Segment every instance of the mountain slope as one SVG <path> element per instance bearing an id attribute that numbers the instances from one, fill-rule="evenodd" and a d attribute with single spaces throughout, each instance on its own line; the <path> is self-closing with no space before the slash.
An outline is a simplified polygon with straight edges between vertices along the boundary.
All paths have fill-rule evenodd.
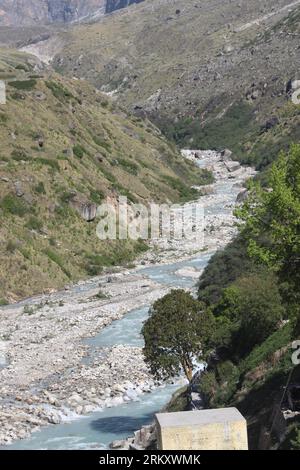
<path id="1" fill-rule="evenodd" d="M 0 105 L 0 215 L 1 219 L 0 240 L 0 298 L 8 300 L 38 292 L 44 289 L 61 286 L 68 281 L 99 273 L 104 265 L 119 264 L 133 259 L 136 253 L 146 248 L 141 242 L 101 242 L 96 235 L 95 208 L 106 199 L 115 204 L 119 195 L 127 196 L 130 201 L 144 202 L 153 201 L 182 201 L 196 196 L 190 185 L 210 181 L 209 175 L 196 170 L 194 166 L 185 162 L 177 152 L 151 123 L 128 115 L 87 83 L 75 80 L 68 80 L 39 68 L 32 57 L 0 49 L 0 79 L 6 78 L 7 85 L 7 105 Z"/>
<path id="2" fill-rule="evenodd" d="M 138 114 L 150 116 L 170 136 L 183 146 L 190 145 L 205 148 L 231 146 L 239 156 L 252 153 L 247 144 L 252 137 L 256 139 L 262 126 L 287 102 L 286 87 L 289 80 L 297 78 L 299 58 L 299 1 L 273 0 L 266 4 L 256 0 L 240 2 L 236 1 L 204 0 L 197 4 L 192 0 L 177 0 L 173 2 L 162 2 L 154 0 L 150 3 L 143 3 L 118 15 L 106 18 L 96 24 L 80 26 L 63 35 L 66 45 L 53 61 L 56 69 L 71 76 L 84 77 L 102 90 L 113 92 L 118 101 Z"/>

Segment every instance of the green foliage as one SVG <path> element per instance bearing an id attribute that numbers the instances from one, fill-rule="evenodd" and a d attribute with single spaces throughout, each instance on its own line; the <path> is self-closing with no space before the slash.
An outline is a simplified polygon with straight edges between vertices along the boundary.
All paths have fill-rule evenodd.
<path id="1" fill-rule="evenodd" d="M 6 214 L 10 214 L 22 217 L 27 213 L 29 209 L 27 205 L 25 204 L 23 200 L 14 195 L 10 194 L 7 195 L 3 197 L 3 198 L 0 202 L 0 207 L 4 212 Z"/>
<path id="2" fill-rule="evenodd" d="M 172 139 L 183 148 L 189 146 L 191 137 L 193 140 L 193 145 L 195 148 L 208 149 L 222 149 L 226 147 L 235 150 L 239 147 L 241 136 L 249 132 L 253 118 L 253 109 L 248 103 L 244 102 L 233 104 L 221 119 L 215 119 L 204 125 L 202 123 L 200 118 L 184 118 L 174 123 L 165 122 L 161 123 L 164 131 L 168 137 Z"/>
<path id="3" fill-rule="evenodd" d="M 207 371 L 202 374 L 201 375 L 201 380 L 198 385 L 198 389 L 204 401 L 207 405 L 209 405 L 212 398 L 215 394 L 218 387 L 218 384 L 215 375 L 214 371 Z"/>
<path id="4" fill-rule="evenodd" d="M 35 186 L 34 191 L 38 194 L 44 194 L 45 196 L 46 192 L 45 187 L 43 182 L 40 182 Z"/>
<path id="5" fill-rule="evenodd" d="M 295 436 L 293 440 L 291 441 L 292 449 L 295 450 L 300 450 L 300 428 L 299 428 L 295 430 Z"/>
<path id="6" fill-rule="evenodd" d="M 84 155 L 86 152 L 86 151 L 83 146 L 79 145 L 81 144 L 75 144 L 77 145 L 73 146 L 73 150 L 74 154 L 77 158 L 82 159 Z"/>
<path id="7" fill-rule="evenodd" d="M 199 191 L 186 185 L 180 178 L 176 178 L 166 175 L 165 174 L 164 179 L 166 182 L 170 187 L 178 192 L 180 196 L 181 202 L 188 201 L 193 199 L 197 199 L 199 196 Z"/>
<path id="8" fill-rule="evenodd" d="M 216 253 L 210 260 L 199 282 L 198 294 L 199 300 L 203 301 L 208 305 L 212 305 L 218 302 L 221 297 L 223 289 L 228 286 L 239 277 L 254 270 L 254 264 L 247 254 L 247 248 L 242 239 L 238 238 L 232 242 L 223 250 Z"/>
<path id="9" fill-rule="evenodd" d="M 105 197 L 103 192 L 99 190 L 91 189 L 90 192 L 90 197 L 93 202 L 100 205 L 104 198 Z"/>
<path id="10" fill-rule="evenodd" d="M 9 240 L 6 245 L 6 251 L 11 254 L 14 253 L 17 248 L 17 243 L 15 241 Z"/>
<path id="11" fill-rule="evenodd" d="M 59 171 L 59 165 L 57 161 L 52 159 L 39 157 L 34 159 L 34 162 L 45 166 L 49 166 L 52 170 L 57 171 Z"/>
<path id="12" fill-rule="evenodd" d="M 150 312 L 150 316 L 144 325 L 142 332 L 145 340 L 145 344 L 144 351 L 145 359 L 153 375 L 158 379 L 173 377 L 180 373 L 181 368 L 190 382 L 192 380 L 193 372 L 193 359 L 200 358 L 209 342 L 212 334 L 213 319 L 209 312 L 205 311 L 203 304 L 194 299 L 191 295 L 182 290 L 174 290 L 169 294 L 154 303 L 153 308 Z"/>
<path id="13" fill-rule="evenodd" d="M 43 224 L 37 217 L 33 216 L 31 216 L 25 226 L 29 229 L 32 230 L 39 231 L 43 228 Z"/>
<path id="14" fill-rule="evenodd" d="M 124 168 L 125 170 L 126 171 L 132 174 L 137 175 L 138 173 L 138 169 L 139 169 L 138 165 L 133 162 L 130 161 L 119 157 L 118 160 L 118 164 Z"/>
<path id="15" fill-rule="evenodd" d="M 293 145 L 287 154 L 281 153 L 278 160 L 273 166 L 270 173 L 269 190 L 265 191 L 259 184 L 253 185 L 251 189 L 251 196 L 236 213 L 242 222 L 240 228 L 248 244 L 248 251 L 250 256 L 277 271 L 282 281 L 287 283 L 291 287 L 286 289 L 286 298 L 293 303 L 293 307 L 298 314 L 300 275 L 300 145 Z"/>
<path id="16" fill-rule="evenodd" d="M 97 145 L 103 148 L 108 152 L 110 153 L 111 149 L 111 143 L 98 136 L 94 136 L 94 134 L 92 137 L 94 141 L 96 144 Z"/>
<path id="17" fill-rule="evenodd" d="M 27 154 L 24 150 L 20 149 L 14 149 L 11 153 L 11 158 L 16 161 L 27 161 L 31 160 L 31 157 L 27 155 Z"/>
<path id="18" fill-rule="evenodd" d="M 58 82 L 50 81 L 46 81 L 46 86 L 51 90 L 53 94 L 58 100 L 63 101 L 67 99 L 74 98 L 75 100 L 75 98 L 71 92 L 65 87 L 59 83 Z"/>
<path id="19" fill-rule="evenodd" d="M 5 306 L 9 304 L 9 303 L 6 299 L 2 298 L 0 298 L 0 306 Z"/>
<path id="20" fill-rule="evenodd" d="M 244 374 L 254 369 L 264 362 L 268 362 L 269 363 L 271 359 L 275 352 L 285 347 L 292 341 L 293 337 L 293 326 L 290 322 L 283 327 L 276 331 L 271 335 L 260 345 L 254 348 L 246 358 L 240 363 L 239 367 L 240 373 Z"/>
<path id="21" fill-rule="evenodd" d="M 34 79 L 30 79 L 28 80 L 24 80 L 22 81 L 18 80 L 9 82 L 9 85 L 19 90 L 29 91 L 33 89 L 36 85 L 37 81 Z"/>
<path id="22" fill-rule="evenodd" d="M 44 251 L 45 255 L 48 256 L 49 259 L 56 264 L 57 264 L 64 274 L 69 278 L 71 278 L 71 274 L 70 273 L 64 266 L 63 260 L 62 259 L 59 254 L 53 251 L 49 248 L 46 248 Z"/>
<path id="23" fill-rule="evenodd" d="M 251 351 L 255 346 L 260 344 L 271 334 L 275 331 L 284 314 L 284 310 L 276 280 L 270 273 L 265 272 L 253 274 L 239 279 L 232 285 L 224 290 L 220 302 L 214 307 L 214 313 L 219 319 L 217 326 L 221 327 L 221 330 L 216 330 L 219 343 L 224 346 L 227 345 L 231 350 L 233 354 L 239 357 L 243 357 Z"/>

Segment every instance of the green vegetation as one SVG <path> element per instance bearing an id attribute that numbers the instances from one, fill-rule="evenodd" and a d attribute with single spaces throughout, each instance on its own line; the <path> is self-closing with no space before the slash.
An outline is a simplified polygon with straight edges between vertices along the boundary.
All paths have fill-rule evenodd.
<path id="1" fill-rule="evenodd" d="M 200 119 L 196 117 L 188 117 L 171 124 L 167 122 L 162 125 L 164 131 L 169 138 L 174 140 L 177 144 L 184 148 L 189 146 L 190 139 L 193 138 L 193 144 L 194 148 L 209 149 L 222 149 L 226 147 L 236 151 L 242 135 L 246 132 L 248 133 L 253 120 L 253 109 L 247 102 L 242 102 L 232 105 L 222 118 L 218 119 L 213 119 L 205 125 L 202 124 Z"/>
<path id="2" fill-rule="evenodd" d="M 118 158 L 118 164 L 124 168 L 125 170 L 134 175 L 136 175 L 138 174 L 139 166 L 133 162 L 130 161 L 123 158 Z"/>
<path id="3" fill-rule="evenodd" d="M 48 248 L 44 250 L 44 252 L 52 262 L 59 266 L 59 267 L 65 275 L 69 278 L 71 278 L 71 274 L 70 273 L 64 266 L 64 262 L 60 255 L 57 253 Z"/>
<path id="4" fill-rule="evenodd" d="M 63 101 L 67 99 L 74 98 L 73 94 L 65 87 L 60 83 L 57 81 L 46 81 L 46 85 L 52 92 L 55 97 L 56 98 Z"/>
<path id="5" fill-rule="evenodd" d="M 8 195 L 4 196 L 0 202 L 0 207 L 6 215 L 7 214 L 16 215 L 20 217 L 23 217 L 28 211 L 28 207 L 24 201 L 16 196 L 11 194 L 6 194 Z"/>
<path id="6" fill-rule="evenodd" d="M 82 159 L 83 158 L 85 153 L 86 153 L 85 149 L 79 144 L 75 144 L 77 145 L 73 146 L 73 152 L 76 157 L 80 159 Z"/>
<path id="7" fill-rule="evenodd" d="M 27 80 L 17 80 L 9 82 L 9 85 L 19 90 L 28 91 L 34 89 L 37 83 L 38 82 L 34 79 L 31 79 Z"/>
<path id="8" fill-rule="evenodd" d="M 59 171 L 59 165 L 57 161 L 49 158 L 38 157 L 34 159 L 34 162 L 39 164 L 42 165 L 49 166 L 52 170 L 57 171 Z"/>
<path id="9" fill-rule="evenodd" d="M 207 311 L 205 312 L 201 303 L 194 299 L 191 295 L 182 290 L 173 290 L 171 293 L 155 302 L 150 313 L 150 317 L 145 323 L 142 331 L 145 341 L 144 353 L 146 362 L 149 366 L 152 373 L 158 380 L 177 376 L 182 369 L 190 383 L 193 376 L 193 360 L 201 356 L 203 349 L 210 337 L 212 330 L 212 319 Z"/>
<path id="10" fill-rule="evenodd" d="M 39 231 L 43 228 L 43 224 L 37 217 L 33 216 L 31 216 L 28 221 L 24 226 L 31 230 Z"/>
<path id="11" fill-rule="evenodd" d="M 174 189 L 178 192 L 180 196 L 180 200 L 183 202 L 188 201 L 192 199 L 197 199 L 199 196 L 199 191 L 186 185 L 178 178 L 171 177 L 169 176 L 165 176 L 164 178 L 167 183 Z"/>

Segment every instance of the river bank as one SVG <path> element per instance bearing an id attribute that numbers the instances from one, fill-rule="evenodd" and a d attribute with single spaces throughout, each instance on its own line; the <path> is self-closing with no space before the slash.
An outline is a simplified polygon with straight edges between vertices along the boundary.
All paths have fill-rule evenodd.
<path id="1" fill-rule="evenodd" d="M 99 277 L 73 286 L 68 290 L 43 296 L 1 309 L 0 319 L 2 366 L 4 356 L 7 363 L 0 370 L 0 444 L 11 444 L 14 440 L 25 438 L 48 424 L 57 424 L 67 419 L 86 415 L 96 410 L 122 406 L 136 399 L 144 393 L 153 393 L 157 386 L 150 377 L 142 356 L 142 344 L 139 339 L 131 344 L 115 344 L 98 347 L 82 340 L 94 337 L 133 310 L 144 307 L 146 316 L 148 306 L 175 286 L 182 286 L 191 288 L 200 274 L 201 262 L 197 263 L 196 267 L 175 265 L 171 280 L 166 278 L 166 272 L 161 266 L 195 257 L 203 257 L 205 264 L 212 252 L 226 245 L 236 233 L 232 211 L 237 196 L 242 192 L 243 181 L 254 174 L 252 169 L 232 165 L 216 152 L 203 152 L 197 159 L 192 152 L 187 157 L 193 158 L 199 166 L 211 168 L 215 175 L 216 181 L 200 199 L 205 209 L 205 242 L 201 250 L 195 248 L 193 243 L 181 240 L 154 241 L 150 251 L 141 258 L 137 268 Z M 138 323 L 137 337 L 141 328 Z"/>

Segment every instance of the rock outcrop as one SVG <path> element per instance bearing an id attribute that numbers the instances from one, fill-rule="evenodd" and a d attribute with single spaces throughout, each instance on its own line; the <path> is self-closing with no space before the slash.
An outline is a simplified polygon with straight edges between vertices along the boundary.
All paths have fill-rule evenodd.
<path id="1" fill-rule="evenodd" d="M 100 16 L 128 6 L 134 3 L 139 3 L 144 0 L 0 0 L 0 25 L 12 26 L 57 23 L 68 23 L 87 19 L 95 15 Z"/>

